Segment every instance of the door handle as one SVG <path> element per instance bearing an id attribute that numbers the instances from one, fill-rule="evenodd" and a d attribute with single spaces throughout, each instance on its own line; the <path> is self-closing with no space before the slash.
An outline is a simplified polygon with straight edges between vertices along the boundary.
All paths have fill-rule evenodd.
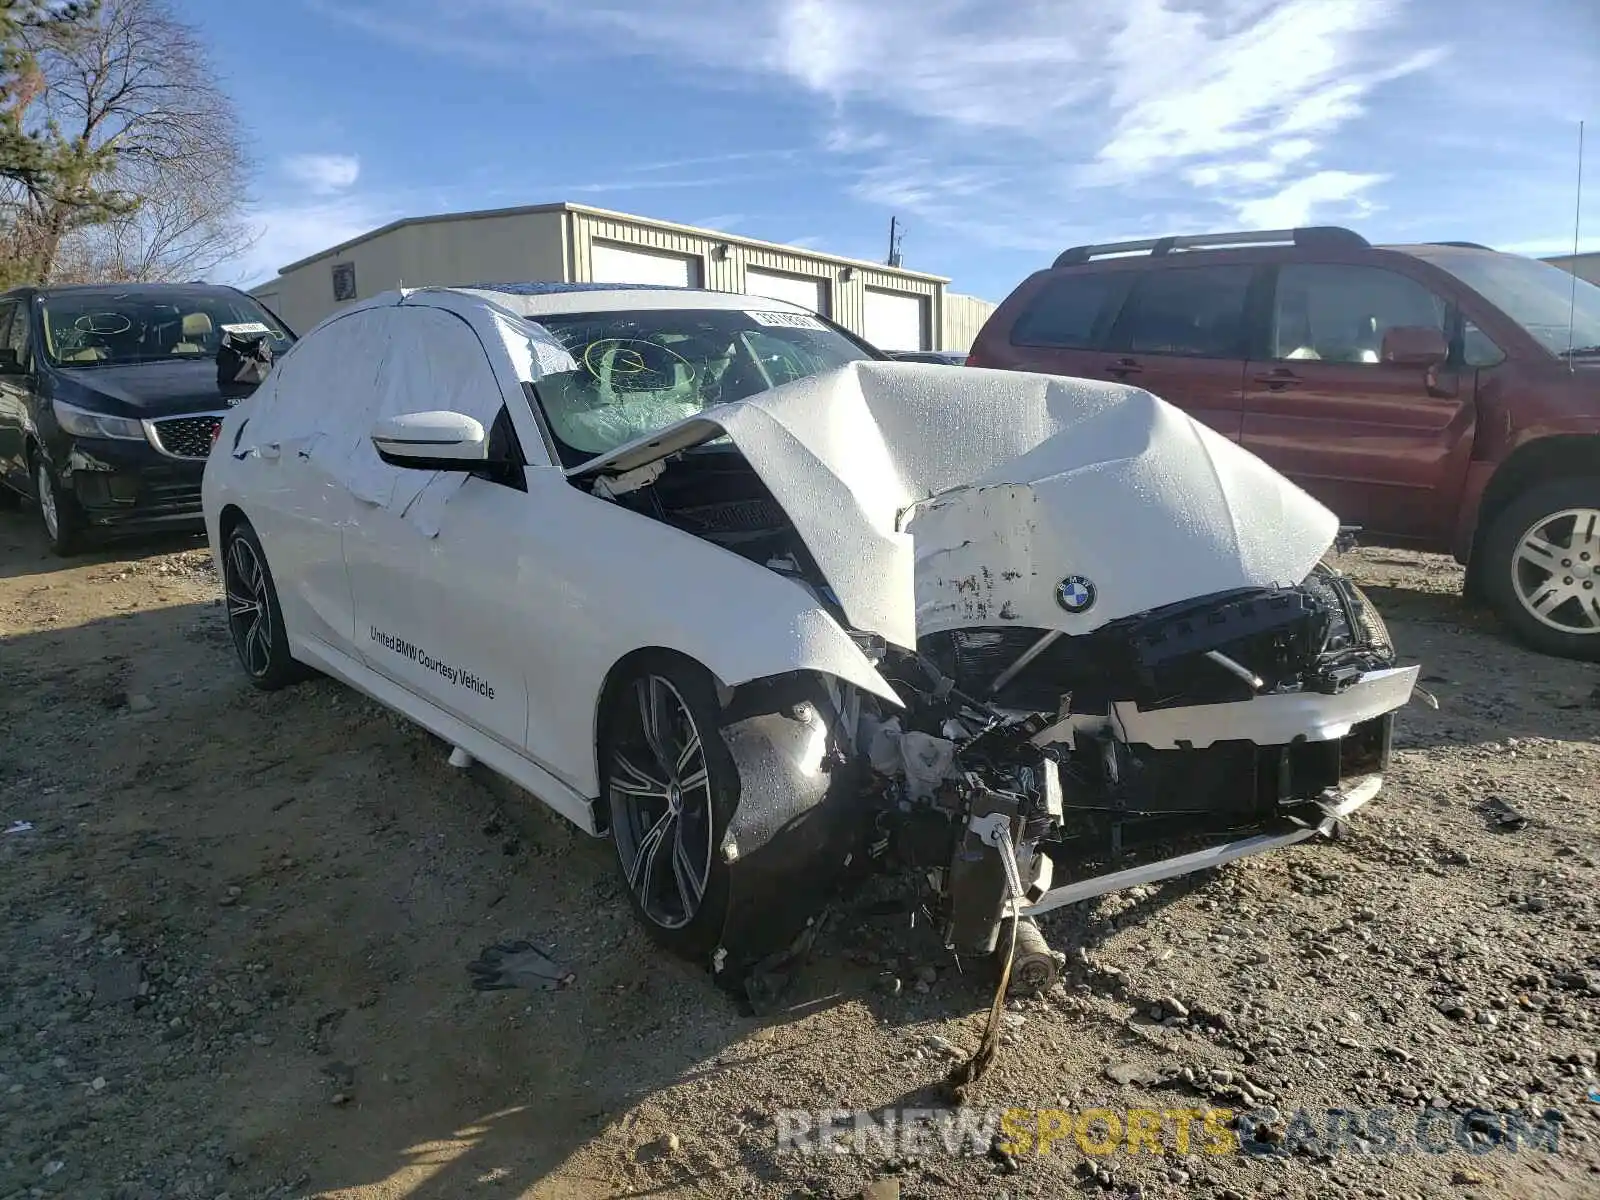
<path id="1" fill-rule="evenodd" d="M 1270 390 L 1279 390 L 1300 382 L 1300 378 L 1292 371 L 1283 368 L 1280 368 L 1253 376 L 1253 381 L 1264 385 Z"/>
<path id="2" fill-rule="evenodd" d="M 1108 374 L 1124 377 L 1128 375 L 1142 373 L 1142 368 L 1134 359 L 1125 357 L 1112 362 L 1105 368 Z"/>

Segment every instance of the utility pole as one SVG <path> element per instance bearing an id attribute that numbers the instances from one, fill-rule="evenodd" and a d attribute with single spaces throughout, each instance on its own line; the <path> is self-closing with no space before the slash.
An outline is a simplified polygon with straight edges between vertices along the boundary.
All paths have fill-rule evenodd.
<path id="1" fill-rule="evenodd" d="M 886 262 L 889 267 L 901 267 L 902 259 L 900 244 L 903 233 L 898 225 L 897 217 L 891 216 L 889 239 L 889 250 Z"/>

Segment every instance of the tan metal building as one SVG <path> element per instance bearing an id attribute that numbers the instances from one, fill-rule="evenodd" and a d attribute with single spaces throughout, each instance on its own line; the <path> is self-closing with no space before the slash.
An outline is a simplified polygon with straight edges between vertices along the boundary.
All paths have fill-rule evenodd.
<path id="1" fill-rule="evenodd" d="M 1574 255 L 1547 257 L 1544 261 L 1568 271 L 1589 282 L 1600 284 L 1600 252 L 1591 252 Z"/>
<path id="2" fill-rule="evenodd" d="M 340 304 L 402 286 L 535 281 L 649 283 L 706 288 L 786 299 L 829 317 L 883 349 L 967 349 L 992 304 L 947 293 L 944 277 L 569 203 L 554 204 L 403 219 L 286 266 L 275 278 L 251 290 L 295 329 L 305 331 Z"/>

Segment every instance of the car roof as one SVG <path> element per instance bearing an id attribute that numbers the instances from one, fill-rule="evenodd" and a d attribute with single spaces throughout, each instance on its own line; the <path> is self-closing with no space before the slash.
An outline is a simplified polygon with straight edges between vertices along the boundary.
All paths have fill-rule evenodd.
<path id="1" fill-rule="evenodd" d="M 239 290 L 228 285 L 197 281 L 182 283 L 137 282 L 106 284 L 31 285 L 28 289 L 42 296 L 109 295 L 160 293 L 185 294 L 216 292 L 235 292 Z"/>
<path id="2" fill-rule="evenodd" d="M 240 289 L 227 285 L 202 282 L 180 283 L 135 282 L 112 284 L 71 284 L 49 285 L 27 284 L 0 291 L 0 300 L 47 299 L 52 297 L 71 298 L 133 295 L 146 296 L 166 294 L 175 297 L 226 293 L 240 295 Z"/>
<path id="3" fill-rule="evenodd" d="M 737 293 L 667 286 L 620 284 L 526 282 L 522 283 L 485 283 L 446 288 L 418 289 L 422 292 L 448 291 L 489 300 L 525 317 L 533 317 L 603 311 L 688 309 L 776 311 L 810 313 L 806 308 L 786 301 Z"/>

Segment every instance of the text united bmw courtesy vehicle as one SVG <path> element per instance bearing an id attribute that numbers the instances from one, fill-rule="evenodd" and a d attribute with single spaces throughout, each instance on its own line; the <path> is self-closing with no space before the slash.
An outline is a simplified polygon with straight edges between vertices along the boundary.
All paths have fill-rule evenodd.
<path id="1" fill-rule="evenodd" d="M 419 289 L 348 305 L 304 336 L 223 424 L 204 478 L 204 507 L 238 657 L 257 686 L 279 688 L 310 666 L 354 685 L 525 788 L 592 835 L 611 836 L 634 908 L 657 941 L 735 982 L 797 941 L 850 871 L 906 868 L 956 954 L 997 954 L 1017 987 L 1048 986 L 1060 964 L 1030 918 L 1066 903 L 1326 834 L 1377 792 L 1390 750 L 1393 713 L 1411 697 L 1419 668 L 1399 667 L 1381 621 L 1356 586 L 1322 562 L 1339 530 L 1336 516 L 1240 447 L 1140 388 L 1042 375 L 888 361 L 826 320 L 782 301 L 674 288 L 532 284 Z"/>

